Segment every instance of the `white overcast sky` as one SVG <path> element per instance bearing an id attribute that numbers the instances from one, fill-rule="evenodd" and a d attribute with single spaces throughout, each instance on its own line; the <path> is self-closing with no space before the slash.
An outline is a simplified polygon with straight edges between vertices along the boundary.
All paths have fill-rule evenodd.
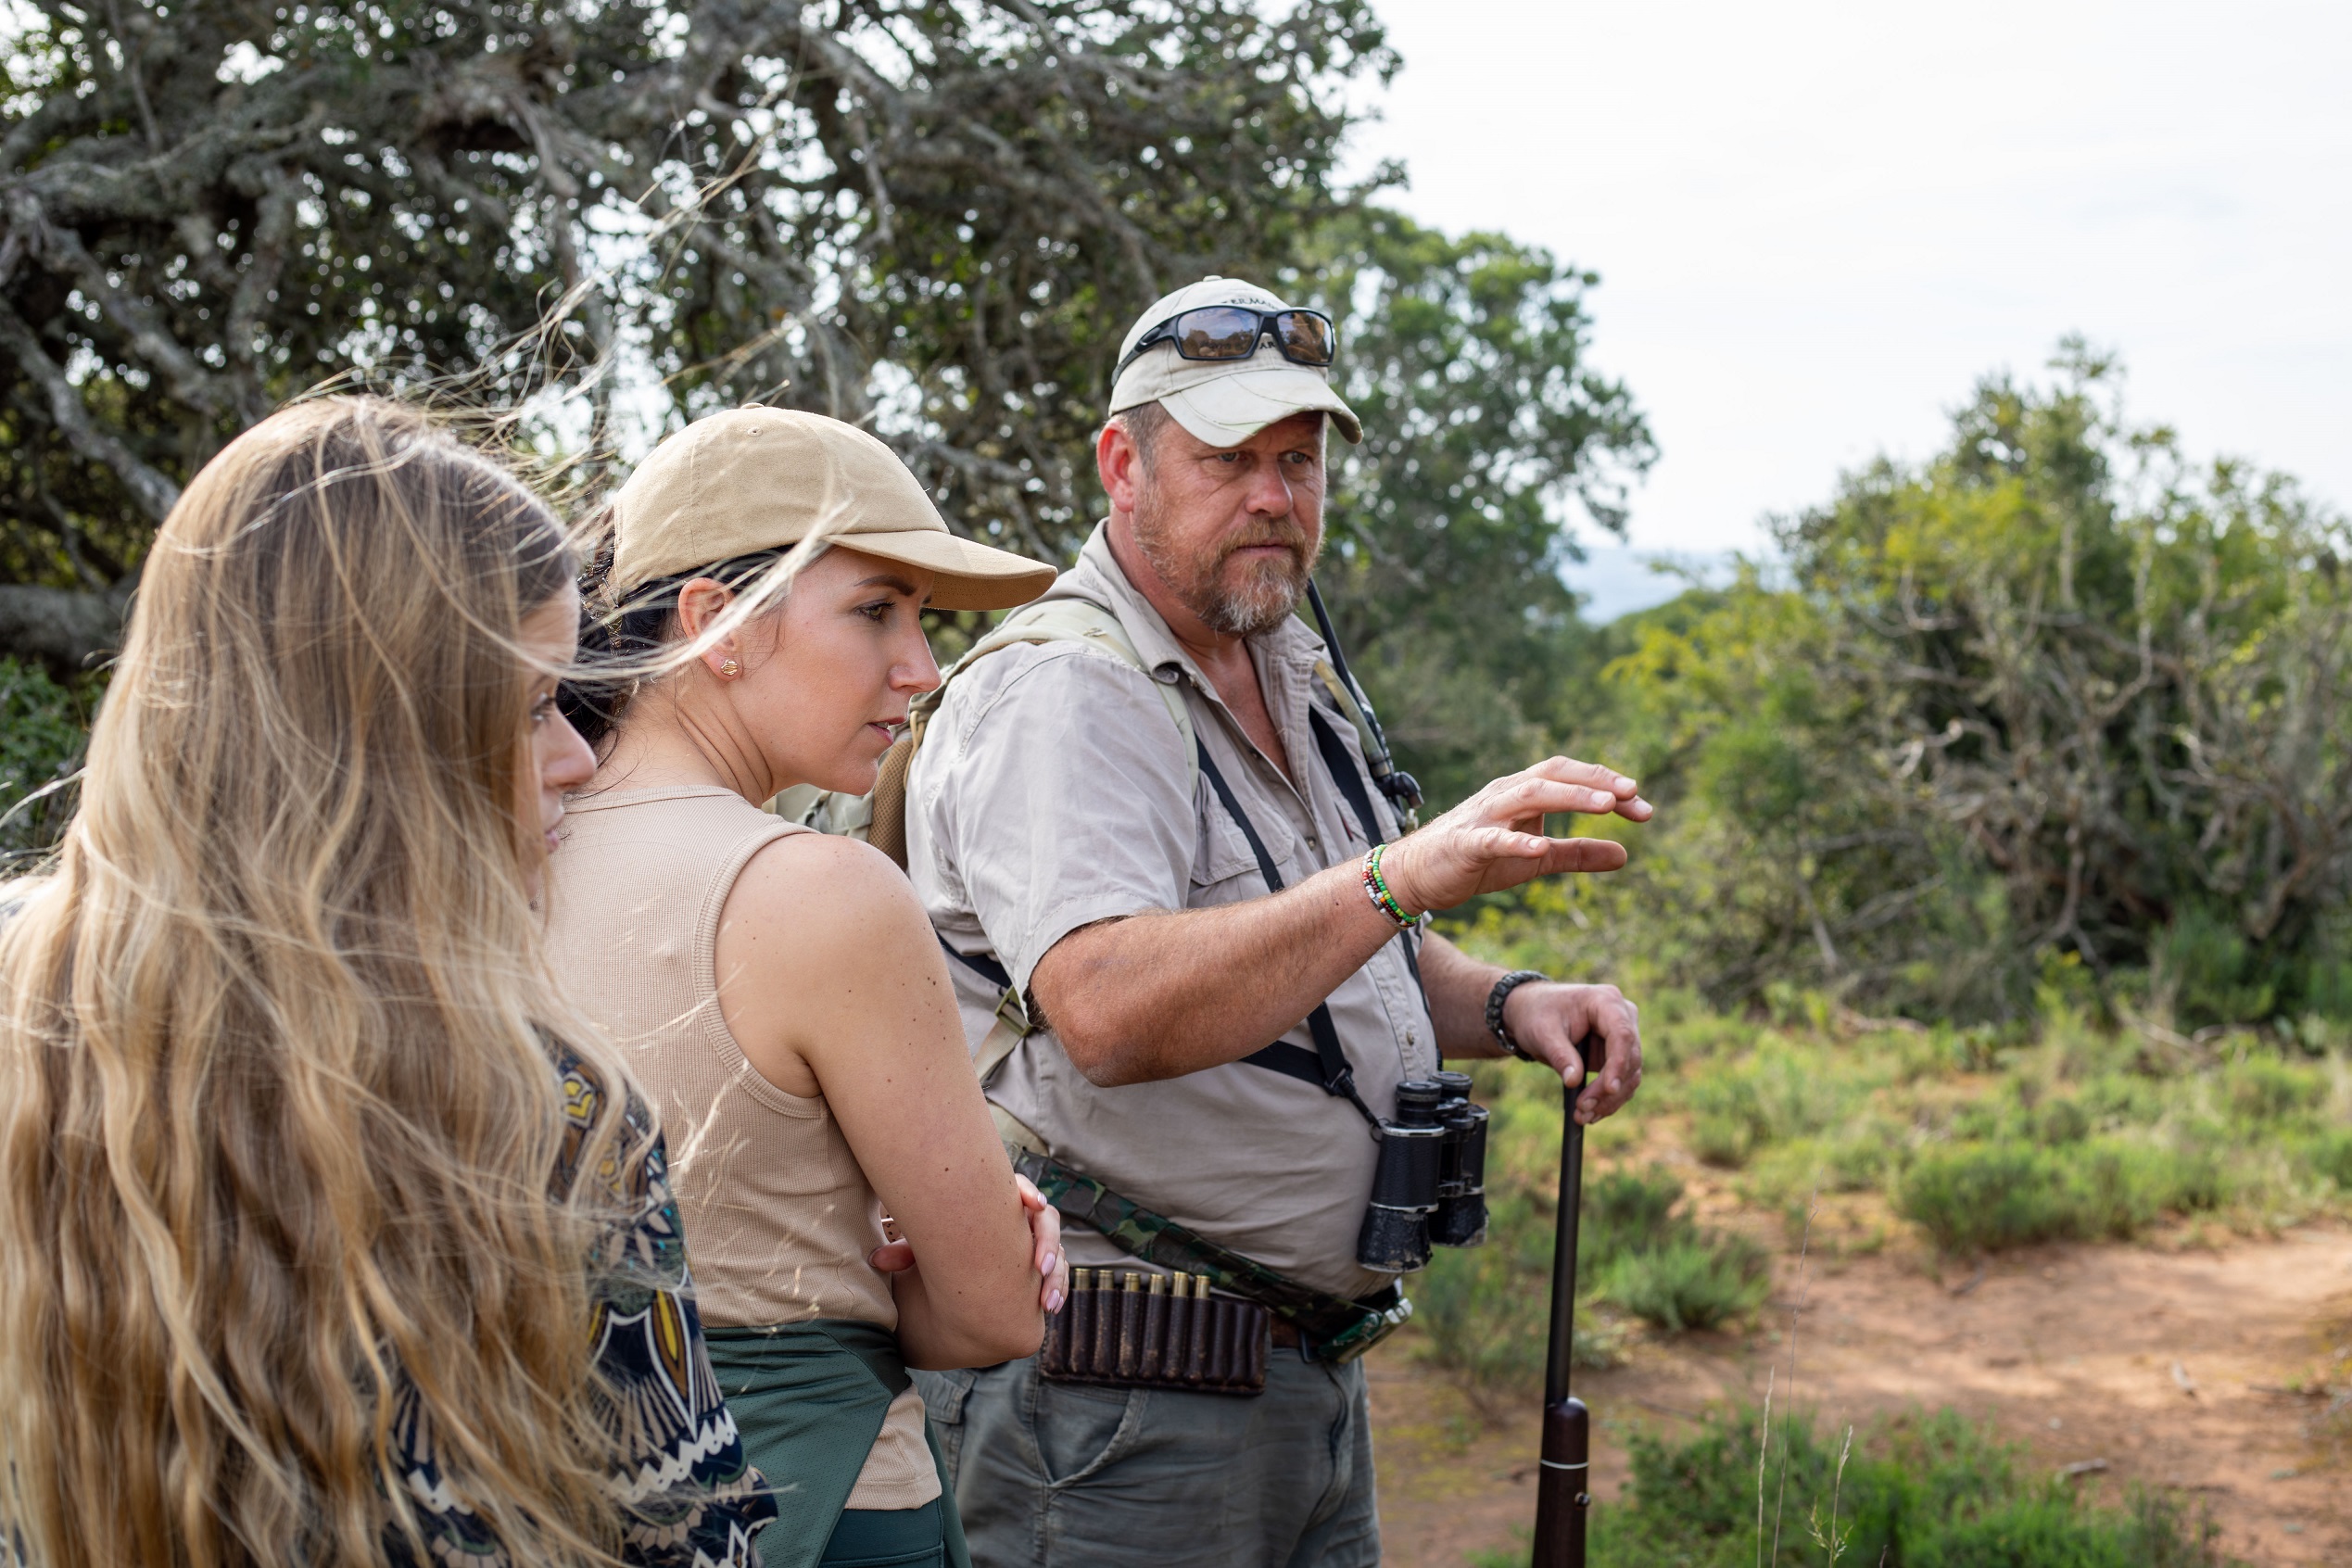
<path id="1" fill-rule="evenodd" d="M 1498 228 L 1598 272 L 1594 359 L 1627 382 L 1650 416 L 1663 456 L 1635 499 L 1631 539 L 1638 552 L 1760 549 L 1759 516 L 1827 498 L 1839 473 L 1879 452 L 1927 456 L 1978 375 L 2000 368 L 2038 374 L 2060 335 L 2076 331 L 2124 356 L 2130 411 L 2176 426 L 2195 453 L 2229 452 L 2292 472 L 2339 508 L 2352 498 L 2352 4 L 1992 1 L 1965 6 L 1731 0 L 1376 0 L 1405 66 L 1354 145 L 1358 171 L 1388 156 L 1409 166 L 1403 209 L 1444 229 Z"/>

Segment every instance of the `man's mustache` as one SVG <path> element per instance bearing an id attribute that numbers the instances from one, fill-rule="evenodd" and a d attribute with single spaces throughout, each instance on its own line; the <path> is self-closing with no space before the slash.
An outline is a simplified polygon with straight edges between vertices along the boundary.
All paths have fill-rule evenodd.
<path id="1" fill-rule="evenodd" d="M 1308 549 L 1308 539 L 1304 531 L 1293 529 L 1259 537 L 1246 538 L 1224 544 L 1219 554 L 1218 563 L 1220 567 L 1233 555 L 1244 550 L 1274 547 L 1285 549 L 1297 560 L 1304 563 Z"/>

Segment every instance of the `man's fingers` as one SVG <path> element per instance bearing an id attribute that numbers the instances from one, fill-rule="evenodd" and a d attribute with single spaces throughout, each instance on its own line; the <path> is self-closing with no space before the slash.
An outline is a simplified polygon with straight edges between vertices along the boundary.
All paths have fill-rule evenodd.
<path id="1" fill-rule="evenodd" d="M 1635 780 L 1612 769 L 1561 756 L 1554 756 L 1534 765 L 1524 772 L 1563 783 L 1582 785 L 1608 792 L 1620 798 L 1631 799 L 1636 793 L 1638 787 Z"/>
<path id="2" fill-rule="evenodd" d="M 887 1273 L 904 1271 L 912 1268 L 915 1262 L 914 1250 L 910 1243 L 904 1241 L 893 1241 L 878 1247 L 869 1256 L 869 1264 L 879 1271 Z"/>
<path id="3" fill-rule="evenodd" d="M 1627 852 L 1625 846 L 1609 840 L 1581 838 L 1547 841 L 1543 869 L 1546 874 L 1571 873 L 1606 873 L 1622 868 L 1627 862 Z"/>
<path id="4" fill-rule="evenodd" d="M 1641 1057 L 1637 1008 L 1611 988 L 1604 988 L 1593 993 L 1592 1024 L 1604 1040 L 1604 1061 L 1595 1085 L 1579 1105 L 1579 1113 L 1587 1122 L 1596 1121 L 1616 1111 L 1628 1102 L 1641 1081 Z"/>
<path id="5" fill-rule="evenodd" d="M 1602 815 L 1620 809 L 1620 798 L 1605 788 L 1590 788 L 1538 777 L 1523 776 L 1499 790 L 1486 802 L 1483 815 L 1491 819 L 1518 820 L 1552 814 L 1566 813 Z"/>

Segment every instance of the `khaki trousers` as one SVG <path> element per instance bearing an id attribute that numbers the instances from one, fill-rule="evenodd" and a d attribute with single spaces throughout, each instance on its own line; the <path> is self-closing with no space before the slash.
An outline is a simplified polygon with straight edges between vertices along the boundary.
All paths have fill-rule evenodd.
<path id="1" fill-rule="evenodd" d="M 944 1458 L 975 1568 L 1094 1568 L 1131 1562 L 1159 1568 L 1377 1568 L 1380 1551 L 1366 1384 L 1360 1364 L 1330 1367 L 1278 1347 L 1271 1352 L 1266 1392 L 1257 1397 L 1048 1383 L 1029 1359 L 975 1372 L 914 1372 Z"/>

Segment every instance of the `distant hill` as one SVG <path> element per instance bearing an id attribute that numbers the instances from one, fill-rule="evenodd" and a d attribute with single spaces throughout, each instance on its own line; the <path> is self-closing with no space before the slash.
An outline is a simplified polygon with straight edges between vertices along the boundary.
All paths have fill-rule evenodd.
<path id="1" fill-rule="evenodd" d="M 1672 600 L 1693 584 L 1689 573 L 1704 585 L 1719 586 L 1730 580 L 1734 558 L 1731 551 L 1681 552 L 1617 546 L 1588 547 L 1586 561 L 1564 568 L 1561 576 L 1584 601 L 1583 616 L 1589 624 L 1603 625 L 1629 613 Z"/>

